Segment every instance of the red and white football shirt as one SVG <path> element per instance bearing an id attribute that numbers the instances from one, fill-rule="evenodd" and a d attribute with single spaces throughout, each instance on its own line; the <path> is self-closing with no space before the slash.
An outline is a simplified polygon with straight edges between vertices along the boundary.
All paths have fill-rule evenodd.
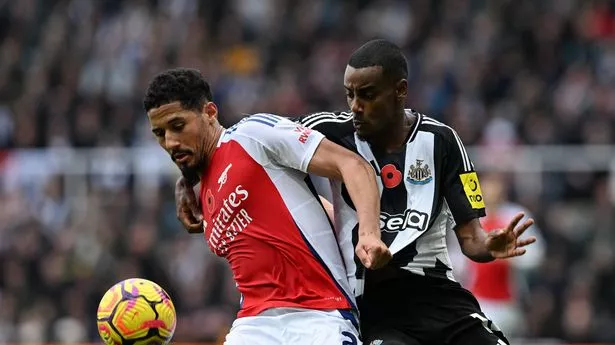
<path id="1" fill-rule="evenodd" d="M 313 131 L 284 118 L 267 114 L 258 114 L 246 118 L 223 133 L 210 163 L 202 177 L 200 196 L 203 210 L 205 238 L 211 250 L 217 255 L 227 259 L 242 297 L 242 307 L 237 317 L 254 316 L 267 309 L 279 307 L 294 307 L 320 310 L 343 309 L 354 309 L 354 302 L 336 236 L 319 200 L 306 181 L 307 167 L 323 137 L 319 132 Z"/>

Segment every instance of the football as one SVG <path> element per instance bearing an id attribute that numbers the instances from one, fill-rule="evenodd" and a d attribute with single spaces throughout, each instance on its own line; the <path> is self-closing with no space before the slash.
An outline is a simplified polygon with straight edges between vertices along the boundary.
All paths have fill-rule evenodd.
<path id="1" fill-rule="evenodd" d="M 148 280 L 135 278 L 122 281 L 114 285 L 105 293 L 100 302 L 97 313 L 97 324 L 99 334 L 104 342 L 109 345 L 165 345 L 171 340 L 176 326 L 176 314 L 174 306 L 168 294 L 157 284 Z"/>

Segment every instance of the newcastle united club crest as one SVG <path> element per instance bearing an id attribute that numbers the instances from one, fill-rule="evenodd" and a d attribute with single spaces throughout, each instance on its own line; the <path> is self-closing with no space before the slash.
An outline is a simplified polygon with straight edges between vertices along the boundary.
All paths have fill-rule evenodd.
<path id="1" fill-rule="evenodd" d="M 407 178 L 410 183 L 418 185 L 428 184 L 432 179 L 430 168 L 427 164 L 423 165 L 423 160 L 417 159 L 415 165 L 410 165 L 408 174 Z"/>

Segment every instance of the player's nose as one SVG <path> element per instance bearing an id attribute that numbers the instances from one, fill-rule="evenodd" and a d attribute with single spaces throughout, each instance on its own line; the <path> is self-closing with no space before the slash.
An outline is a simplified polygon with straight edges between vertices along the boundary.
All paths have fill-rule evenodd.
<path id="1" fill-rule="evenodd" d="M 172 134 L 166 134 L 165 137 L 165 148 L 168 150 L 174 150 L 179 148 L 180 147 L 180 143 L 178 139 Z"/>
<path id="2" fill-rule="evenodd" d="M 351 106 L 351 111 L 356 114 L 358 113 L 362 113 L 363 111 L 363 105 L 361 101 L 359 99 L 355 98 L 351 101 L 350 108 Z"/>

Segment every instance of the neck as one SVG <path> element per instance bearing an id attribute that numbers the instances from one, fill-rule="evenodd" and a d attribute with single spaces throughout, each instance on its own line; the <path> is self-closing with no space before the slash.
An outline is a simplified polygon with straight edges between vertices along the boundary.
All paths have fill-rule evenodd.
<path id="1" fill-rule="evenodd" d="M 404 109 L 401 109 L 396 117 L 396 121 L 387 126 L 387 128 L 391 128 L 377 137 L 381 140 L 372 140 L 372 145 L 378 150 L 389 153 L 397 151 L 405 145 L 409 133 L 416 120 L 416 115 L 407 115 Z"/>
<path id="2" fill-rule="evenodd" d="M 209 142 L 205 144 L 204 150 L 205 160 L 205 166 L 209 166 L 209 164 L 213 156 L 215 151 L 217 148 L 217 144 L 225 128 L 219 125 L 215 129 L 215 131 L 211 138 Z M 203 169 L 199 169 L 198 175 L 201 179 L 203 173 Z"/>

